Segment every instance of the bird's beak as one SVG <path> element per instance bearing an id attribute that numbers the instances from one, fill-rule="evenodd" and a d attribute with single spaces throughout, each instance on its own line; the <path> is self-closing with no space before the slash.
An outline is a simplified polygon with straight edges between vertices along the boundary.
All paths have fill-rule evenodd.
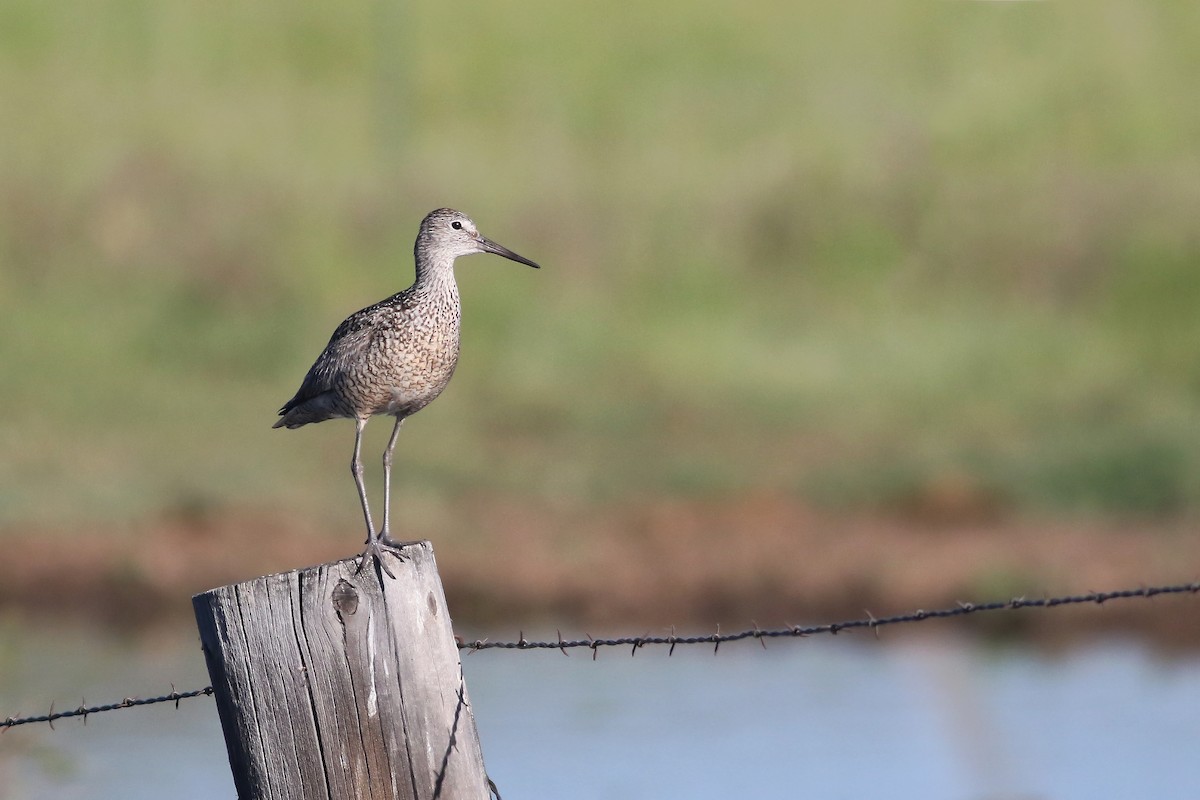
<path id="1" fill-rule="evenodd" d="M 477 235 L 477 244 L 482 251 L 498 255 L 534 268 L 541 268 L 538 264 L 492 241 L 481 235 Z"/>

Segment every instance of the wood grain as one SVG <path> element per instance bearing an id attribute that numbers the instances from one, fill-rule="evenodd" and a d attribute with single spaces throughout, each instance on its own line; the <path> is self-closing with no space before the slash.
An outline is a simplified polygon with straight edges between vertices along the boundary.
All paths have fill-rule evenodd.
<path id="1" fill-rule="evenodd" d="M 330 800 L 347 798 L 413 800 L 488 798 L 488 787 L 478 737 L 431 544 L 424 542 L 406 546 L 404 562 L 388 556 L 395 579 L 382 577 L 377 567 L 355 575 L 356 558 L 216 588 L 192 598 L 239 797 L 243 800 Z"/>

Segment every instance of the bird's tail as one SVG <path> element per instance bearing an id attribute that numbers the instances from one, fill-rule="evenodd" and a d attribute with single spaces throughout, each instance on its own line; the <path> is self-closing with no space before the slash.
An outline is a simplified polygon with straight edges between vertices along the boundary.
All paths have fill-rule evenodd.
<path id="1" fill-rule="evenodd" d="M 279 411 L 280 419 L 274 423 L 273 428 L 285 427 L 291 429 L 341 416 L 332 400 L 332 396 L 328 393 L 323 393 L 298 403 L 294 400 L 288 402 Z"/>

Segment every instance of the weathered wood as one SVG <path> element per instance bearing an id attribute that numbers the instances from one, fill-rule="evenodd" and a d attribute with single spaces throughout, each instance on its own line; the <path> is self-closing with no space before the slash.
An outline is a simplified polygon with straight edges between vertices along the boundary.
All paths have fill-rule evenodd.
<path id="1" fill-rule="evenodd" d="M 478 738 L 431 544 L 423 542 L 405 547 L 406 561 L 385 556 L 397 578 L 381 578 L 377 567 L 355 574 L 357 558 L 225 586 L 193 597 L 193 603 L 240 800 L 343 800 L 347 798 L 410 800 L 474 798 L 485 800 L 489 795 Z"/>

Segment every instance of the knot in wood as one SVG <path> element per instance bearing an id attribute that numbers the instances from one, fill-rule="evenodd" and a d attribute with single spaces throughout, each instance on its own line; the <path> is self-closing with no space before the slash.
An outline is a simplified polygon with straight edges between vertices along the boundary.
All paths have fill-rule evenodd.
<path id="1" fill-rule="evenodd" d="M 356 613 L 359 602 L 358 592 L 354 586 L 344 579 L 340 579 L 333 591 L 331 598 L 336 609 L 341 617 L 352 615 Z"/>

